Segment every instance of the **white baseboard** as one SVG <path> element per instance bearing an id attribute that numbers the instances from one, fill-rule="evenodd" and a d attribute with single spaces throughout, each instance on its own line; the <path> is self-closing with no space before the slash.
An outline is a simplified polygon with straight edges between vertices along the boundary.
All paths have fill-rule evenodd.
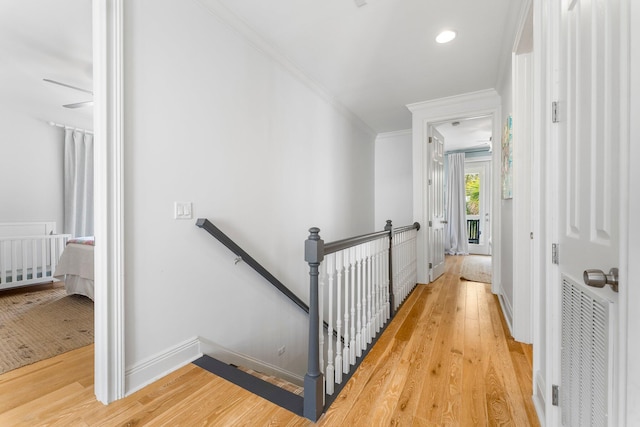
<path id="1" fill-rule="evenodd" d="M 501 288 L 498 296 L 500 303 L 501 308 L 505 318 L 507 325 L 512 336 L 513 336 L 513 310 L 508 299 L 504 297 L 504 292 Z"/>
<path id="2" fill-rule="evenodd" d="M 129 368 L 125 372 L 125 394 L 129 395 L 137 391 L 202 356 L 200 348 L 200 341 L 196 336 L 173 347 L 159 353 Z"/>
<path id="3" fill-rule="evenodd" d="M 545 396 L 544 390 L 546 389 L 545 382 L 544 378 L 540 374 L 538 371 L 535 376 L 533 399 L 534 406 L 541 426 L 544 427 L 546 423 L 545 409 L 546 405 Z"/>
<path id="4" fill-rule="evenodd" d="M 230 350 L 201 337 L 199 339 L 201 352 L 225 363 L 248 368 L 286 380 L 298 386 L 303 386 L 304 382 L 304 377 L 281 368 L 240 353 Z"/>

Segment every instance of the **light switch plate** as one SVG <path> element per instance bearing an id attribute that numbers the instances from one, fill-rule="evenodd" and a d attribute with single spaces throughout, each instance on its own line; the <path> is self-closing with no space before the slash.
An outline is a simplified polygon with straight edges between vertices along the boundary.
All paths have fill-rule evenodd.
<path id="1" fill-rule="evenodd" d="M 193 215 L 192 214 L 192 202 L 174 202 L 174 219 L 192 219 Z"/>

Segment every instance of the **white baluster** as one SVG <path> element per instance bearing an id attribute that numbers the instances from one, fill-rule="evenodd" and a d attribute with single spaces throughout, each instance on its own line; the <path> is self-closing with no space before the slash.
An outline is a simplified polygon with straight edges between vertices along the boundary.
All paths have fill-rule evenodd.
<path id="1" fill-rule="evenodd" d="M 324 313 L 323 306 L 325 298 L 325 282 L 327 277 L 326 264 L 325 262 L 322 262 L 319 267 L 319 283 L 318 292 L 319 314 L 319 322 L 318 326 L 319 330 L 319 364 L 321 373 L 325 373 L 324 364 L 324 356 L 323 358 L 324 350 L 324 318 L 323 320 Z"/>
<path id="2" fill-rule="evenodd" d="M 352 247 L 348 250 L 349 254 L 350 263 L 351 301 L 351 319 L 350 342 L 349 346 L 350 348 L 350 364 L 354 365 L 356 361 L 356 350 L 355 345 L 356 341 L 355 337 L 356 333 L 356 300 L 355 302 L 356 294 L 356 288 L 357 284 L 356 277 L 356 256 L 355 249 Z"/>
<path id="3" fill-rule="evenodd" d="M 376 272 L 376 300 L 375 327 L 376 333 L 380 331 L 382 322 L 381 321 L 381 315 L 383 296 L 382 292 L 383 290 L 382 271 L 381 252 L 380 254 L 381 245 L 381 241 L 377 241 L 376 244 L 375 258 Z"/>
<path id="4" fill-rule="evenodd" d="M 355 341 L 355 346 L 357 358 L 362 356 L 362 342 L 361 338 L 362 320 L 362 248 L 360 244 L 354 248 L 356 254 L 357 296 L 357 311 L 356 315 L 357 321 Z"/>
<path id="5" fill-rule="evenodd" d="M 387 248 L 382 251 L 382 274 L 384 286 L 382 290 L 384 296 L 382 310 L 382 322 L 380 326 L 381 327 L 384 325 L 387 319 L 387 312 L 389 304 L 389 257 L 388 259 L 389 252 L 389 245 L 387 245 Z"/>
<path id="6" fill-rule="evenodd" d="M 376 322 L 376 332 L 380 332 L 380 330 L 384 324 L 382 320 L 384 315 L 384 306 L 385 296 L 384 286 L 385 282 L 384 273 L 384 248 L 380 241 L 379 243 L 378 250 L 378 261 L 379 265 L 378 270 L 380 275 L 379 282 L 379 289 L 380 298 Z"/>
<path id="7" fill-rule="evenodd" d="M 333 296 L 335 272 L 335 254 L 329 254 L 325 260 L 328 277 L 328 327 L 327 338 L 328 342 L 327 357 L 327 365 L 325 378 L 326 388 L 326 393 L 332 395 L 334 391 L 335 375 L 333 361 L 334 363 L 333 344 L 333 311 L 334 305 Z"/>
<path id="8" fill-rule="evenodd" d="M 366 343 L 369 344 L 372 342 L 372 325 L 371 321 L 372 311 L 372 278 L 371 269 L 372 265 L 371 258 L 371 246 L 374 242 L 368 242 L 365 249 L 366 255 L 366 272 L 367 306 L 367 310 L 366 337 Z"/>
<path id="9" fill-rule="evenodd" d="M 366 244 L 361 245 L 361 246 L 361 263 L 362 285 L 362 321 L 360 333 L 360 346 L 363 351 L 367 348 L 367 300 L 367 267 L 366 248 Z"/>
<path id="10" fill-rule="evenodd" d="M 349 327 L 349 322 L 350 318 L 349 314 L 350 308 L 349 303 L 350 287 L 351 283 L 350 278 L 350 266 L 349 249 L 345 249 L 342 253 L 344 260 L 344 265 L 345 269 L 344 273 L 345 289 L 344 295 L 345 299 L 344 312 L 344 330 L 345 334 L 344 337 L 343 360 L 343 371 L 346 375 L 349 371 L 350 354 Z"/>
<path id="11" fill-rule="evenodd" d="M 372 261 L 373 280 L 374 302 L 373 309 L 372 318 L 374 333 L 375 334 L 377 333 L 378 321 L 378 313 L 380 300 L 379 289 L 380 291 L 379 280 L 379 261 L 377 256 L 379 241 L 375 241 L 373 246 Z"/>
<path id="12" fill-rule="evenodd" d="M 341 302 L 343 289 L 342 286 L 344 259 L 342 252 L 337 252 L 335 256 L 337 275 L 336 306 L 336 330 L 337 334 L 336 347 L 335 372 L 335 383 L 340 384 L 342 383 L 343 362 L 342 349 L 342 321 Z"/>

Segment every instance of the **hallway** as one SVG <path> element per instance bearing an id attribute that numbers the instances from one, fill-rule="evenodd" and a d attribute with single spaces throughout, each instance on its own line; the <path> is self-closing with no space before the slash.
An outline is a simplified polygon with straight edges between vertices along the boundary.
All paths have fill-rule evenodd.
<path id="1" fill-rule="evenodd" d="M 515 342 L 510 338 L 495 296 L 490 293 L 489 285 L 459 280 L 463 256 L 447 257 L 445 274 L 432 285 L 419 285 L 406 301 L 399 312 L 330 409 L 319 421 L 320 426 L 425 425 L 513 425 L 517 426 L 538 425 L 531 398 L 531 347 Z M 312 425 L 308 421 L 274 405 L 191 364 L 184 367 L 126 398 L 107 406 L 98 403 L 93 396 L 93 345 L 0 375 L 0 425 L 39 425 L 57 423 L 64 425 L 260 425 Z"/>
<path id="2" fill-rule="evenodd" d="M 446 256 L 446 273 L 431 285 L 419 285 L 410 296 L 353 378 L 319 424 L 330 426 L 347 425 L 403 425 L 426 426 L 455 425 L 494 425 L 539 426 L 531 398 L 532 347 L 514 341 L 510 336 L 496 297 L 490 293 L 490 285 L 460 280 L 460 270 L 464 256 Z"/>

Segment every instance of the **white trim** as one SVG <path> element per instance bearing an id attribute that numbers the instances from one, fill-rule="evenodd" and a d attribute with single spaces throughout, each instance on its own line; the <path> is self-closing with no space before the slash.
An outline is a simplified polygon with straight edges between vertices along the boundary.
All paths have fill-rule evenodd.
<path id="1" fill-rule="evenodd" d="M 95 250 L 95 391 L 97 400 L 106 404 L 123 397 L 125 392 L 124 343 L 124 299 L 123 172 L 123 37 L 123 0 L 93 0 L 93 59 L 95 103 L 94 108 L 95 152 L 94 156 L 95 170 L 94 184 L 95 200 L 95 232 L 97 243 Z"/>
<path id="2" fill-rule="evenodd" d="M 392 138 L 411 135 L 412 131 L 412 129 L 405 129 L 403 130 L 393 131 L 389 132 L 379 133 L 376 138 L 376 141 L 381 139 Z"/>
<path id="3" fill-rule="evenodd" d="M 540 424 L 543 427 L 546 425 L 546 420 L 544 416 L 545 412 L 545 393 L 546 387 L 544 379 L 540 372 L 536 372 L 534 376 L 533 401 Z"/>
<path id="4" fill-rule="evenodd" d="M 280 65 L 285 69 L 294 77 L 331 105 L 348 120 L 375 138 L 376 132 L 359 117 L 346 107 L 334 96 L 325 88 L 309 76 L 295 64 L 285 56 L 280 53 L 277 48 L 270 44 L 255 31 L 247 22 L 237 15 L 219 0 L 194 0 L 214 16 L 242 37 L 258 51 L 262 53 Z"/>
<path id="5" fill-rule="evenodd" d="M 532 180 L 533 160 L 532 156 L 533 150 L 533 76 L 532 53 L 514 54 L 512 58 L 512 93 L 513 121 L 513 140 L 519 142 L 513 145 L 513 242 L 513 299 L 512 304 L 514 308 L 513 329 L 513 337 L 518 341 L 526 343 L 532 343 L 533 337 L 533 313 L 532 258 L 533 244 L 530 234 L 533 230 L 533 188 L 536 181 Z M 522 28 L 518 34 L 522 35 Z M 524 20 L 521 25 L 525 25 Z"/>
<path id="6" fill-rule="evenodd" d="M 637 277 L 638 270 L 636 261 L 637 243 L 632 247 L 639 237 L 637 228 L 632 227 L 629 220 L 637 214 L 637 196 L 633 196 L 631 191 L 632 185 L 636 185 L 637 174 L 631 174 L 631 165 L 636 165 L 640 162 L 639 151 L 631 148 L 631 141 L 638 141 L 638 135 L 633 133 L 638 129 L 637 121 L 631 126 L 631 117 L 637 118 L 638 108 L 638 69 L 633 69 L 638 63 L 637 45 L 634 45 L 640 38 L 632 32 L 640 20 L 640 9 L 635 1 L 623 0 L 620 3 L 620 94 L 620 192 L 619 237 L 620 241 L 619 258 L 619 277 L 620 283 L 618 303 L 618 325 L 617 344 L 618 358 L 615 364 L 617 385 L 615 397 L 618 425 L 636 425 L 640 420 L 640 413 L 634 404 L 638 400 L 637 388 L 640 384 L 636 370 L 629 368 L 629 359 L 636 360 L 638 346 L 629 345 L 629 311 L 635 309 L 638 293 L 633 294 L 629 287 L 632 282 L 630 277 Z M 629 384 L 633 388 L 629 397 Z M 637 314 L 631 317 L 637 318 Z"/>
<path id="7" fill-rule="evenodd" d="M 428 174 L 427 150 L 425 148 L 428 133 L 427 129 L 430 124 L 439 122 L 467 117 L 485 116 L 490 115 L 493 121 L 493 134 L 495 138 L 501 135 L 501 98 L 494 89 L 480 91 L 406 105 L 412 113 L 413 169 L 413 219 L 423 224 L 428 224 L 427 187 L 426 178 Z M 500 185 L 500 167 L 492 167 L 492 174 L 492 252 L 493 256 L 492 269 L 492 292 L 497 293 L 500 285 Z M 429 245 L 427 227 L 423 227 L 418 234 L 418 283 L 427 283 L 429 279 L 428 263 L 430 262 Z M 500 165 L 500 150 L 494 149 L 492 153 L 493 165 Z"/>
<path id="8" fill-rule="evenodd" d="M 501 286 L 498 297 L 505 319 L 505 321 L 509 329 L 510 334 L 513 336 L 513 309 L 509 301 L 505 296 L 505 293 Z"/>
<path id="9" fill-rule="evenodd" d="M 271 375 L 286 380 L 291 383 L 302 387 L 304 383 L 304 377 L 263 361 L 259 360 L 247 355 L 233 351 L 210 341 L 204 338 L 199 337 L 201 352 L 214 358 L 222 362 L 255 370 L 259 372 Z"/>
<path id="10" fill-rule="evenodd" d="M 192 362 L 202 356 L 200 344 L 198 337 L 193 337 L 173 347 L 158 353 L 140 362 L 126 370 L 125 381 L 128 396 L 135 392 L 178 369 Z"/>

